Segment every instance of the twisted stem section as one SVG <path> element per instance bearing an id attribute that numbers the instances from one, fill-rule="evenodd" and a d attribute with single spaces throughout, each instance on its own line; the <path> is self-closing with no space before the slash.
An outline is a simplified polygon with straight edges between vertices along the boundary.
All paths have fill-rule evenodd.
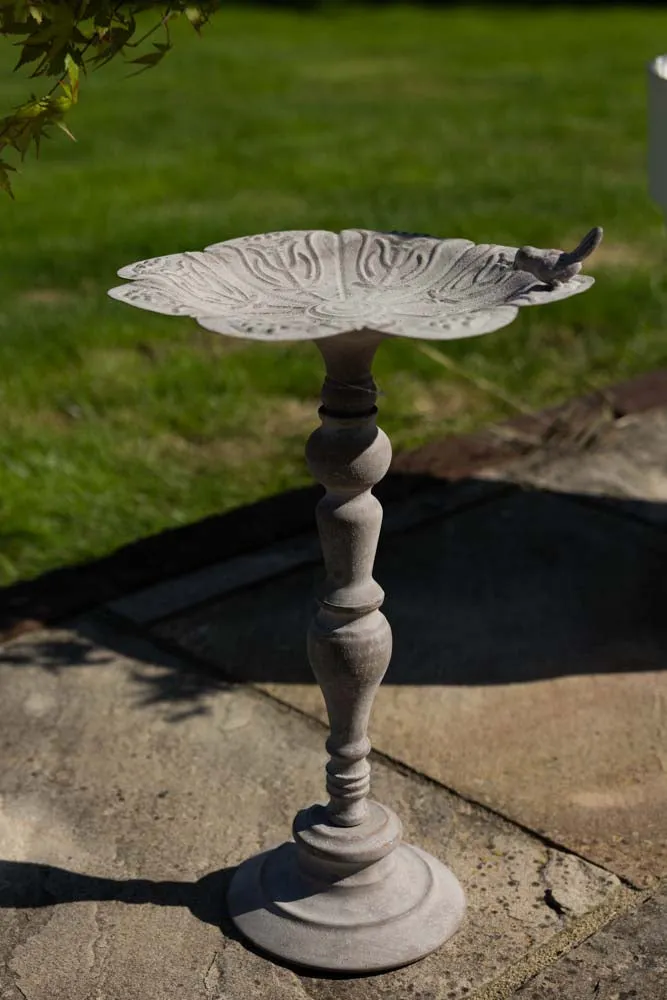
<path id="1" fill-rule="evenodd" d="M 390 625 L 380 610 L 385 594 L 372 575 L 382 519 L 382 507 L 370 490 L 387 472 L 391 459 L 391 445 L 386 435 L 376 426 L 376 387 L 370 372 L 370 361 L 376 345 L 365 351 L 355 342 L 341 336 L 333 348 L 319 344 L 328 369 L 322 390 L 321 425 L 309 438 L 305 455 L 311 472 L 327 490 L 317 508 L 317 520 L 327 576 L 317 595 L 319 605 L 308 634 L 308 657 L 327 704 L 331 732 L 326 745 L 330 758 L 326 768 L 326 783 L 330 800 L 327 807 L 328 819 L 335 825 L 351 827 L 362 824 L 368 813 L 367 798 L 370 786 L 368 723 L 374 698 L 391 658 L 392 639 Z"/>

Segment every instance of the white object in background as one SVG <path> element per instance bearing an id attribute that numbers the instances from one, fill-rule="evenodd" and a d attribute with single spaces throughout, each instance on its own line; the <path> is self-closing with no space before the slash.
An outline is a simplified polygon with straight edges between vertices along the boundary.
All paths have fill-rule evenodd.
<path id="1" fill-rule="evenodd" d="M 648 105 L 648 151 L 649 189 L 651 198 L 659 204 L 667 218 L 667 54 L 656 58 L 649 66 Z"/>

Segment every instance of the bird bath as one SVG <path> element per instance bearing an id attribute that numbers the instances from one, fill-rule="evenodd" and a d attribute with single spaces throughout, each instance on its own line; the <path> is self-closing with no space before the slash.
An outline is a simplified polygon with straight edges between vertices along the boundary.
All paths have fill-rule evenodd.
<path id="1" fill-rule="evenodd" d="M 330 726 L 326 772 L 328 802 L 300 810 L 293 823 L 292 840 L 243 862 L 233 877 L 227 901 L 231 917 L 242 933 L 262 949 L 294 964 L 330 971 L 363 973 L 392 969 L 424 957 L 454 934 L 464 917 L 466 897 L 456 877 L 441 861 L 402 840 L 400 820 L 391 808 L 370 799 L 368 722 L 375 693 L 388 667 L 392 646 L 391 628 L 380 610 L 385 594 L 372 575 L 382 518 L 382 507 L 371 491 L 390 468 L 391 444 L 376 423 L 376 388 L 371 372 L 374 354 L 384 339 L 399 336 L 445 340 L 482 335 L 510 324 L 522 306 L 544 304 L 585 291 L 594 279 L 579 274 L 582 260 L 599 244 L 603 231 L 595 229 L 570 253 L 472 243 L 467 240 L 361 230 L 279 232 L 241 238 L 209 246 L 205 251 L 174 254 L 129 265 L 118 272 L 130 282 L 110 290 L 111 297 L 166 315 L 195 317 L 202 327 L 214 332 L 261 341 L 313 340 L 321 352 L 326 370 L 319 412 L 321 425 L 311 436 L 305 449 L 309 469 L 326 490 L 316 510 L 326 572 L 308 636 L 308 657 L 327 704 Z"/>

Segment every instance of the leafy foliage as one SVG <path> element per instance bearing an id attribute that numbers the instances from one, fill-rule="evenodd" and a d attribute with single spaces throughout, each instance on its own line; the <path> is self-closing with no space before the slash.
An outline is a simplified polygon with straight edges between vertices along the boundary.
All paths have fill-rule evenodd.
<path id="1" fill-rule="evenodd" d="M 0 0 L 0 32 L 21 50 L 15 70 L 30 66 L 32 78 L 45 77 L 53 84 L 41 98 L 34 94 L 0 121 L 0 188 L 12 195 L 10 173 L 16 169 L 5 158 L 12 149 L 23 159 L 32 146 L 38 155 L 41 139 L 49 137 L 49 129 L 55 126 L 74 139 L 65 122 L 67 114 L 78 100 L 80 80 L 89 69 L 97 69 L 118 56 L 138 67 L 134 72 L 142 72 L 160 63 L 172 47 L 168 25 L 176 17 L 185 16 L 198 33 L 220 4 L 220 0 L 161 0 L 137 0 L 133 3 L 114 0 Z M 146 12 L 155 12 L 156 20 L 149 30 L 138 37 L 137 17 Z M 150 50 L 132 58 L 131 54 L 158 31 L 163 33 L 161 41 L 152 42 Z"/>

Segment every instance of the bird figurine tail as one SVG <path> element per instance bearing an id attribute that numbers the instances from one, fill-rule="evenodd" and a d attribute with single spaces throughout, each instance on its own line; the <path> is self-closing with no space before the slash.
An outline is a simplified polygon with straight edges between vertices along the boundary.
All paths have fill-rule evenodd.
<path id="1" fill-rule="evenodd" d="M 566 252 L 562 252 L 559 258 L 558 265 L 566 267 L 581 262 L 589 256 L 597 249 L 601 242 L 603 237 L 603 229 L 600 227 L 594 227 L 587 233 L 573 251 Z"/>

